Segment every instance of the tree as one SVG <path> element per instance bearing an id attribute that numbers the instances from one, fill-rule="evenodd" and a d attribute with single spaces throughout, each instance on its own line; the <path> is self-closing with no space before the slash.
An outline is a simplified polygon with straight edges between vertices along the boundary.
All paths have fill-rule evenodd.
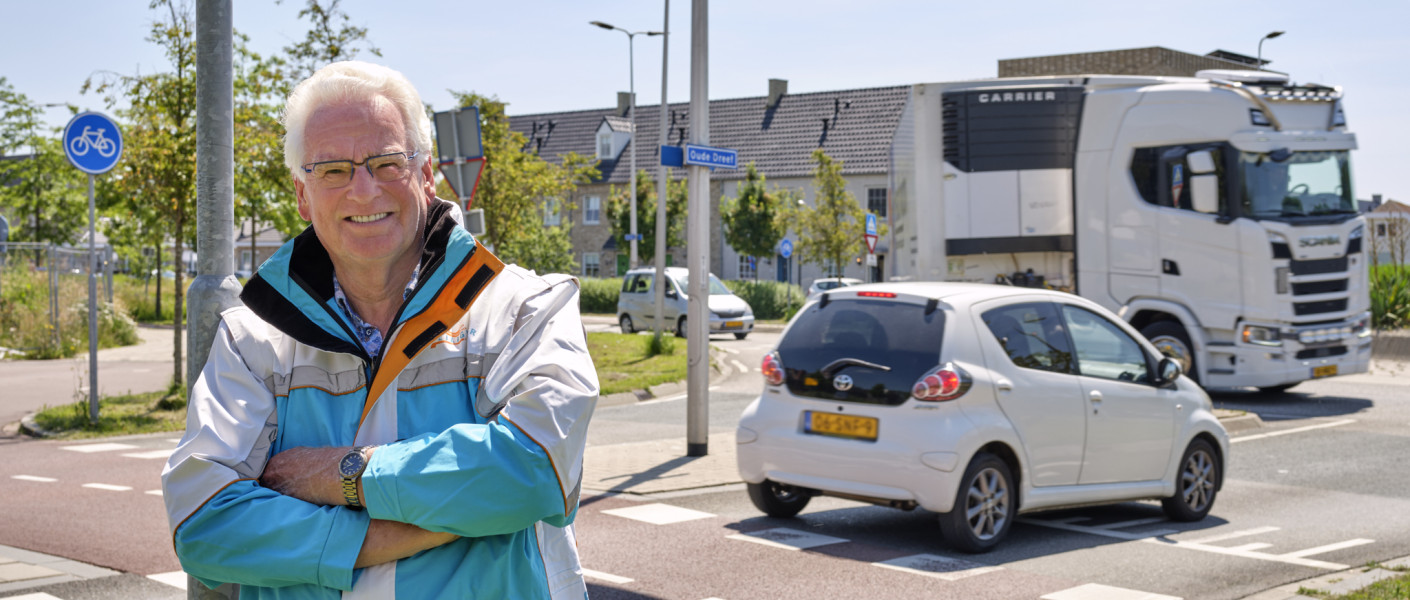
<path id="1" fill-rule="evenodd" d="M 522 133 L 511 130 L 505 110 L 506 104 L 495 97 L 451 90 L 461 106 L 478 106 L 480 111 L 482 141 L 486 164 L 473 201 L 475 207 L 484 209 L 487 230 L 483 240 L 504 260 L 540 272 L 574 272 L 576 267 L 569 235 L 571 224 L 567 219 L 557 226 L 545 225 L 545 211 L 556 209 L 561 214 L 575 207 L 568 198 L 576 186 L 598 177 L 599 173 L 586 158 L 573 153 L 563 156 L 561 164 L 554 164 L 527 150 L 527 140 Z"/>
<path id="2" fill-rule="evenodd" d="M 755 165 L 751 162 L 747 165 L 746 178 L 740 186 L 736 197 L 723 199 L 721 210 L 725 241 L 740 254 L 753 257 L 771 256 L 787 232 L 788 226 L 787 218 L 789 206 L 795 205 L 796 194 L 785 189 L 766 190 L 765 176 L 757 172 Z M 756 268 L 754 280 L 758 280 L 758 272 Z"/>
<path id="3" fill-rule="evenodd" d="M 177 0 L 152 0 L 149 9 L 166 9 L 166 18 L 152 23 L 147 40 L 162 47 L 172 71 L 146 75 L 99 74 L 97 84 L 91 77 L 83 86 L 84 93 L 91 89 L 103 95 L 109 108 L 118 106 L 120 98 L 126 100 L 129 107 L 115 111 L 128 122 L 124 137 L 124 157 L 107 181 L 106 207 L 144 220 L 144 230 L 152 232 L 164 231 L 172 246 L 175 280 L 173 381 L 179 385 L 183 380 L 184 280 L 183 244 L 194 246 L 194 228 L 187 226 L 193 215 L 195 192 L 196 125 L 195 120 L 195 42 L 194 21 L 189 6 Z"/>
<path id="4" fill-rule="evenodd" d="M 638 245 L 638 256 L 643 263 L 654 260 L 654 253 L 656 245 L 657 187 L 652 176 L 645 170 L 639 170 L 637 177 L 637 212 L 638 232 L 643 236 Z M 687 204 L 687 187 L 685 179 L 668 182 L 666 248 L 683 246 L 685 242 L 685 216 Z M 613 186 L 609 192 L 609 198 L 605 213 L 620 253 L 630 246 L 625 237 L 630 231 L 630 200 L 625 187 L 619 188 Z"/>
<path id="5" fill-rule="evenodd" d="M 794 209 L 799 241 L 795 248 L 801 262 L 821 265 L 832 276 L 841 276 L 845 258 L 861 254 L 865 248 L 865 214 L 852 193 L 845 189 L 846 182 L 842 175 L 842 163 L 835 162 L 820 148 L 814 150 L 812 157 L 817 164 L 814 173 L 815 205 L 811 207 Z"/>
<path id="6" fill-rule="evenodd" d="M 16 91 L 0 76 L 0 131 L 0 156 L 13 156 L 7 160 L 0 160 L 0 204 L 12 208 L 10 240 L 60 244 L 72 243 L 78 240 L 87 223 L 85 185 L 82 173 L 68 163 L 58 135 L 42 124 L 39 117 L 40 107 L 23 94 Z M 23 150 L 28 156 L 17 156 Z"/>
<path id="7" fill-rule="evenodd" d="M 330 63 L 355 58 L 360 51 L 359 46 L 366 42 L 366 51 L 375 56 L 382 56 L 381 51 L 367 41 L 367 29 L 350 25 L 350 17 L 339 8 L 340 0 L 328 0 L 326 5 L 318 0 L 307 0 L 305 7 L 298 14 L 298 18 L 308 18 L 312 26 L 304 40 L 284 48 L 285 52 L 291 59 L 287 73 L 289 82 L 296 83 L 311 75 L 320 68 Z"/>

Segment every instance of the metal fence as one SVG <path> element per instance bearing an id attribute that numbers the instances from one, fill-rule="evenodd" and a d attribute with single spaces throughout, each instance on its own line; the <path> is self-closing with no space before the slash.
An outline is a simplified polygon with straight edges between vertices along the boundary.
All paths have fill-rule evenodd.
<path id="1" fill-rule="evenodd" d="M 87 337 L 87 318 L 77 319 L 79 325 L 72 324 L 74 320 L 64 318 L 64 312 L 85 309 L 88 301 L 87 277 L 91 271 L 98 275 L 98 300 L 113 303 L 113 272 L 114 256 L 109 246 L 98 247 L 92 255 L 86 247 L 61 246 L 43 243 L 9 242 L 0 244 L 0 311 L 12 311 L 11 319 L 47 319 L 53 343 L 57 348 L 67 328 L 82 327 L 82 332 L 70 332 Z M 5 346 L 10 343 L 9 350 L 29 351 L 36 348 L 34 337 L 20 337 L 17 332 L 0 331 L 0 354 L 4 354 Z M 21 305 L 47 307 L 47 312 L 19 314 Z"/>

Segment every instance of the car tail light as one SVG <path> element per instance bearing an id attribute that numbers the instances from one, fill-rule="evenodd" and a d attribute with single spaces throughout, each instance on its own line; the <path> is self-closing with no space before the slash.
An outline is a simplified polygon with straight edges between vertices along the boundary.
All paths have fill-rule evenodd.
<path id="1" fill-rule="evenodd" d="M 965 394 L 971 386 L 971 380 L 967 372 L 951 363 L 935 368 L 923 375 L 913 386 L 913 395 L 916 399 L 924 401 L 946 401 L 958 398 Z"/>
<path id="2" fill-rule="evenodd" d="M 781 362 L 776 352 L 771 352 L 762 359 L 761 371 L 766 382 L 770 385 L 777 385 L 782 384 L 785 378 Z"/>
<path id="3" fill-rule="evenodd" d="M 895 298 L 897 294 L 888 292 L 863 291 L 861 292 L 857 292 L 857 297 L 882 298 Z"/>

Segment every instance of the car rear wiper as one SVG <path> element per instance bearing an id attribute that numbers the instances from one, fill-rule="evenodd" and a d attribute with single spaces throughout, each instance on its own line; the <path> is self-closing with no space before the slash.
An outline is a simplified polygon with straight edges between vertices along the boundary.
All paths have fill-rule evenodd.
<path id="1" fill-rule="evenodd" d="M 854 358 L 841 358 L 831 362 L 822 368 L 820 372 L 821 376 L 825 379 L 829 378 L 837 371 L 848 366 L 860 366 L 887 372 L 892 371 L 891 367 Z"/>

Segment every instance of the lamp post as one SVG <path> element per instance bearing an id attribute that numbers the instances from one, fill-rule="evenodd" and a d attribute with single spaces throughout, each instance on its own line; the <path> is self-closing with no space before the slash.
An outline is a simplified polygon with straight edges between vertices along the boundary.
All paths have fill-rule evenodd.
<path id="1" fill-rule="evenodd" d="M 1258 70 L 1263 70 L 1263 62 L 1261 58 L 1261 49 L 1263 41 L 1279 37 L 1285 33 L 1284 31 L 1272 31 L 1259 40 L 1258 47 L 1258 53 L 1257 58 Z"/>
<path id="2" fill-rule="evenodd" d="M 631 132 L 630 173 L 629 193 L 630 209 L 629 219 L 630 247 L 629 267 L 635 269 L 638 265 L 638 257 L 636 183 L 636 149 L 639 141 L 635 138 L 634 50 L 634 36 L 640 34 L 651 36 L 662 35 L 662 32 L 652 31 L 629 31 L 601 21 L 591 21 L 590 24 L 603 29 L 619 31 L 627 35 L 629 42 L 629 92 L 630 100 L 629 115 Z"/>

